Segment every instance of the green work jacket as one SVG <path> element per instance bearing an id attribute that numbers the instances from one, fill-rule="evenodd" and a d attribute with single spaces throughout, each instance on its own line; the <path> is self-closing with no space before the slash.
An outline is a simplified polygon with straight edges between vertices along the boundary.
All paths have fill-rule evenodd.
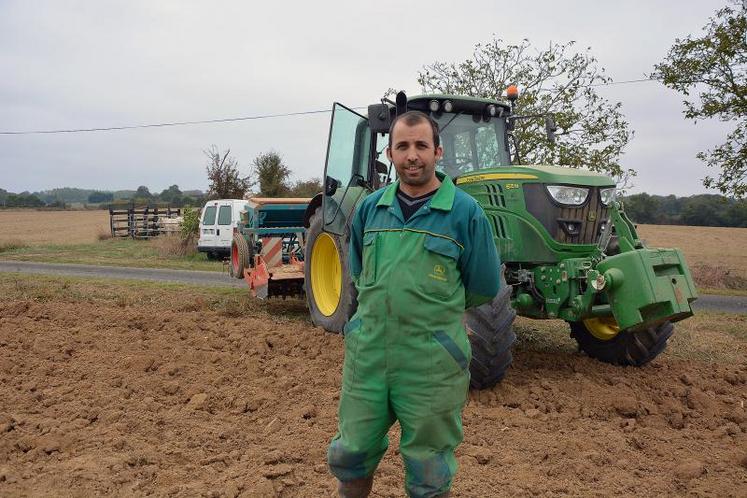
<path id="1" fill-rule="evenodd" d="M 396 413 L 400 420 L 418 420 L 436 413 L 459 413 L 465 400 L 469 381 L 470 344 L 463 323 L 464 309 L 491 301 L 500 289 L 500 262 L 489 224 L 483 211 L 474 198 L 456 188 L 448 177 L 437 173 L 442 183 L 437 192 L 405 222 L 396 194 L 399 182 L 370 194 L 358 208 L 351 227 L 350 248 L 350 270 L 358 292 L 358 309 L 345 328 L 346 353 L 343 369 L 343 392 L 349 397 L 365 397 L 385 386 L 389 390 L 390 402 L 407 406 Z"/>
<path id="2" fill-rule="evenodd" d="M 351 227 L 350 248 L 350 271 L 358 291 L 359 308 L 355 317 L 369 323 L 395 323 L 408 331 L 415 329 L 422 331 L 450 328 L 454 324 L 460 325 L 464 309 L 490 301 L 498 292 L 500 285 L 500 262 L 491 228 L 483 211 L 474 198 L 456 188 L 449 177 L 437 172 L 441 185 L 432 198 L 405 222 L 396 194 L 400 182 L 394 183 L 369 195 L 358 207 Z"/>

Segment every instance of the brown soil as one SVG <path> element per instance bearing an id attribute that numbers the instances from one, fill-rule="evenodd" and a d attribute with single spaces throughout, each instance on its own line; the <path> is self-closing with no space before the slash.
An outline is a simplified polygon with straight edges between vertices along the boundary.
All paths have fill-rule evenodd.
<path id="1" fill-rule="evenodd" d="M 0 310 L 0 495 L 88 496 L 93 495 L 245 496 L 332 497 L 335 484 L 325 468 L 325 448 L 334 431 L 343 352 L 341 339 L 311 326 L 303 317 L 302 303 L 285 303 L 286 317 L 200 309 L 199 303 L 175 309 L 147 303 L 135 305 L 128 297 L 100 303 L 70 300 L 71 287 L 66 298 L 4 297 Z M 643 369 L 619 368 L 602 364 L 562 347 L 559 352 L 533 347 L 529 341 L 519 348 L 507 379 L 498 388 L 472 394 L 464 413 L 466 440 L 458 451 L 460 470 L 454 485 L 454 497 L 554 495 L 645 496 L 747 496 L 747 363 L 743 354 L 733 363 L 685 360 L 666 354 Z M 396 453 L 397 429 L 390 449 L 377 474 L 374 496 L 403 496 L 402 466 Z"/>

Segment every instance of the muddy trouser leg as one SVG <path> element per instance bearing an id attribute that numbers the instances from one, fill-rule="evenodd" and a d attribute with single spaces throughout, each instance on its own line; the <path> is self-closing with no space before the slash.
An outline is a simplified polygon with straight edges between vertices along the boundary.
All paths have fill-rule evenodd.
<path id="1" fill-rule="evenodd" d="M 425 382 L 431 385 L 419 386 L 413 382 L 404 382 L 391 385 L 391 402 L 402 429 L 400 451 L 405 465 L 406 475 L 406 491 L 411 498 L 434 498 L 448 495 L 457 467 L 454 451 L 463 439 L 461 415 L 469 382 L 469 372 L 456 373 L 452 372 L 443 378 L 436 372 L 434 382 Z"/>
<path id="2" fill-rule="evenodd" d="M 383 383 L 366 385 L 355 385 L 349 390 L 343 389 L 340 398 L 338 432 L 330 444 L 328 451 L 328 461 L 331 472 L 341 483 L 341 496 L 348 496 L 342 493 L 347 483 L 350 489 L 350 497 L 367 496 L 368 491 L 364 494 L 356 494 L 353 488 L 358 489 L 371 485 L 365 482 L 373 478 L 373 474 L 388 446 L 387 433 L 395 419 L 389 406 L 387 388 Z"/>

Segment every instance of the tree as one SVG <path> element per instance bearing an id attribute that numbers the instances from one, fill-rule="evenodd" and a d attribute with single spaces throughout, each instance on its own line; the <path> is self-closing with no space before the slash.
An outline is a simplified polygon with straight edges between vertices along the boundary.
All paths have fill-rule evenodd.
<path id="1" fill-rule="evenodd" d="M 238 164 L 236 159 L 230 156 L 230 150 L 228 148 L 222 155 L 214 144 L 208 149 L 203 151 L 210 161 L 206 167 L 209 182 L 208 199 L 242 199 L 252 184 L 247 177 L 239 177 Z"/>
<path id="2" fill-rule="evenodd" d="M 277 152 L 271 151 L 258 155 L 253 162 L 253 176 L 257 179 L 260 189 L 259 195 L 265 197 L 283 197 L 288 195 L 291 189 L 288 184 L 288 178 L 291 172 L 289 168 L 283 164 L 281 156 Z"/>
<path id="3" fill-rule="evenodd" d="M 726 142 L 710 150 L 701 152 L 696 156 L 710 167 L 720 170 L 717 177 L 708 176 L 702 181 L 706 187 L 715 188 L 725 194 L 743 198 L 747 193 L 747 10 L 733 0 L 731 5 L 718 10 L 705 26 L 703 35 L 698 38 L 677 39 L 663 62 L 656 65 L 652 77 L 658 79 L 666 86 L 684 95 L 685 117 L 694 120 L 715 118 L 735 125 L 735 129 L 727 135 Z"/>
<path id="4" fill-rule="evenodd" d="M 476 45 L 472 58 L 459 63 L 436 62 L 426 66 L 418 76 L 418 82 L 426 92 L 468 95 L 503 100 L 502 93 L 511 84 L 517 84 L 522 93 L 516 103 L 516 114 L 525 115 L 553 113 L 559 128 L 554 146 L 546 139 L 544 119 L 537 118 L 518 120 L 514 132 L 518 145 L 518 155 L 523 163 L 538 164 L 560 164 L 572 167 L 584 167 L 620 178 L 626 175 L 619 163 L 619 157 L 633 134 L 621 112 L 621 103 L 610 103 L 596 93 L 595 86 L 612 81 L 598 65 L 589 48 L 583 53 L 573 53 L 574 41 L 563 44 L 550 43 L 547 49 L 532 49 L 529 40 L 524 40 L 518 45 L 505 44 L 501 39 L 494 38 L 485 44 Z"/>
<path id="5" fill-rule="evenodd" d="M 300 180 L 296 182 L 290 190 L 289 195 L 295 197 L 299 197 L 303 198 L 308 197 L 310 198 L 323 191 L 323 187 L 320 178 L 313 178 L 309 180 Z"/>
<path id="6" fill-rule="evenodd" d="M 146 199 L 150 199 L 153 197 L 148 188 L 149 187 L 143 186 L 139 186 L 136 191 L 134 196 L 135 198 Z"/>
<path id="7" fill-rule="evenodd" d="M 159 195 L 160 200 L 168 203 L 172 205 L 178 206 L 182 201 L 182 193 L 178 186 L 179 185 L 172 185 L 167 189 L 163 190 Z"/>

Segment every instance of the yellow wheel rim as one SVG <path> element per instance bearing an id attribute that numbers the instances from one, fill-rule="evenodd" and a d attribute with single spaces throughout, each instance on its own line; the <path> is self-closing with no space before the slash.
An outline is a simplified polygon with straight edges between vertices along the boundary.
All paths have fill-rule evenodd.
<path id="1" fill-rule="evenodd" d="M 604 341 L 611 340 L 619 334 L 620 330 L 614 317 L 596 317 L 583 320 L 583 322 L 587 330 L 596 338 Z"/>
<path id="2" fill-rule="evenodd" d="M 339 253 L 333 237 L 326 233 L 321 233 L 314 242 L 312 250 L 311 265 L 311 283 L 314 301 L 319 311 L 325 316 L 330 316 L 334 314 L 339 304 L 342 286 L 342 270 Z"/>

